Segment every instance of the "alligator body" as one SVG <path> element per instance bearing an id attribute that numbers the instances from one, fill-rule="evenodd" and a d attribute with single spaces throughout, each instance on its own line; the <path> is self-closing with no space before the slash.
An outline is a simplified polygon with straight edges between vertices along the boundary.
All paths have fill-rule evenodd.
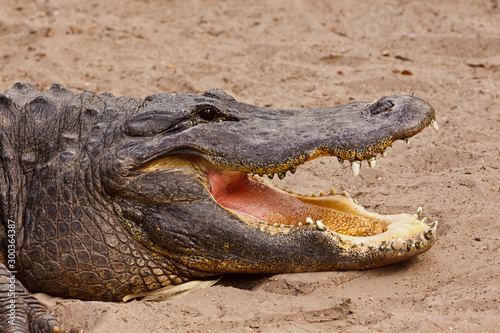
<path id="1" fill-rule="evenodd" d="M 202 95 L 180 94 L 158 94 L 142 99 L 87 92 L 76 94 L 57 84 L 45 91 L 39 91 L 29 84 L 19 83 L 0 96 L 0 308 L 4 331 L 59 331 L 60 325 L 28 292 L 39 292 L 88 300 L 119 301 L 126 295 L 148 292 L 166 286 L 228 273 L 267 273 L 362 269 L 398 262 L 426 252 L 435 242 L 436 223 L 429 225 L 408 214 L 384 216 L 367 211 L 347 196 L 333 193 L 316 197 L 303 196 L 279 189 L 258 176 L 283 177 L 311 159 L 327 155 L 351 162 L 355 176 L 363 159 L 373 165 L 376 156 L 393 142 L 411 137 L 428 125 L 436 126 L 434 109 L 421 99 L 410 96 L 390 96 L 373 103 L 355 102 L 346 105 L 303 110 L 289 110 L 262 108 L 238 102 L 220 90 L 211 90 Z M 15 297 L 15 319 L 11 318 L 13 293 Z"/>

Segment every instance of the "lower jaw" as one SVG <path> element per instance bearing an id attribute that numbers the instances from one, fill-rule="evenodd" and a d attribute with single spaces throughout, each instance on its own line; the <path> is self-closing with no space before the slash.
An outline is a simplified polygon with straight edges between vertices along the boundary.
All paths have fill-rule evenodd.
<path id="1" fill-rule="evenodd" d="M 379 266 L 405 260 L 427 251 L 435 243 L 437 222 L 428 225 L 411 214 L 383 215 L 367 211 L 348 196 L 334 194 L 323 197 L 306 197 L 284 191 L 269 184 L 264 184 L 243 173 L 225 171 L 221 173 L 208 172 L 208 177 L 212 186 L 211 193 L 218 202 L 246 223 L 263 232 L 273 235 L 292 235 L 296 232 L 319 232 L 338 248 L 338 253 L 345 253 L 345 260 L 340 259 L 333 269 L 362 269 Z M 354 252 L 359 261 L 349 258 Z M 280 208 L 273 207 L 277 202 L 281 203 Z"/>

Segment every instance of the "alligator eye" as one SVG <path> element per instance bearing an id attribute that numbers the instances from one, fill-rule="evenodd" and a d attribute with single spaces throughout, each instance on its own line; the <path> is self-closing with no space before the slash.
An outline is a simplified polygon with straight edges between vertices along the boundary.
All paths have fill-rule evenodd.
<path id="1" fill-rule="evenodd" d="M 199 111 L 198 110 L 198 115 L 199 115 L 201 119 L 209 121 L 214 120 L 217 116 L 218 115 L 216 111 L 214 109 L 210 108 L 204 108 Z"/>

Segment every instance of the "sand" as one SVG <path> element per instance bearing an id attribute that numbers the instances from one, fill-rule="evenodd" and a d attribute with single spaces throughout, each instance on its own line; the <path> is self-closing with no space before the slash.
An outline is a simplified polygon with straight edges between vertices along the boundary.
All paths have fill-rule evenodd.
<path id="1" fill-rule="evenodd" d="M 260 276 L 229 276 L 211 288 L 200 290 L 180 299 L 158 303 L 135 301 L 128 303 L 87 302 L 37 295 L 62 321 L 66 330 L 89 332 L 334 332 L 414 331 L 419 332 L 493 332 L 500 327 L 500 272 L 499 229 L 500 217 L 500 9 L 497 1 L 298 1 L 171 1 L 23 0 L 14 2 L 2 0 L 0 4 L 0 91 L 8 89 L 17 81 L 29 82 L 43 90 L 56 81 L 77 92 L 84 90 L 142 97 L 159 92 L 201 92 L 218 86 L 241 101 L 262 106 L 302 108 L 341 104 L 355 100 L 372 101 L 388 94 L 414 94 L 430 102 L 436 109 L 440 131 L 426 129 L 407 144 L 397 142 L 371 171 L 364 163 L 359 177 L 353 178 L 347 165 L 339 166 L 335 159 L 325 158 L 306 164 L 281 185 L 308 193 L 334 188 L 347 191 L 367 208 L 382 213 L 415 212 L 420 205 L 430 221 L 439 220 L 438 241 L 430 251 L 413 260 L 381 268 L 362 271 L 309 273 Z"/>

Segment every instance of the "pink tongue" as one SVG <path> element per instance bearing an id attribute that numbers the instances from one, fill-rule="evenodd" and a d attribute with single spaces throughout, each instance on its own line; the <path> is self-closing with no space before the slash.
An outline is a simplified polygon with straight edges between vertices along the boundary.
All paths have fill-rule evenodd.
<path id="1" fill-rule="evenodd" d="M 296 224 L 306 218 L 302 215 L 307 212 L 307 206 L 298 199 L 283 193 L 274 190 L 248 177 L 245 173 L 225 171 L 223 173 L 209 172 L 208 177 L 211 187 L 211 194 L 219 204 L 234 211 L 248 214 L 270 223 L 275 223 Z"/>
<path id="2" fill-rule="evenodd" d="M 311 217 L 315 220 L 320 220 L 333 231 L 347 235 L 364 237 L 378 234 L 384 231 L 381 225 L 378 221 L 366 217 L 339 211 L 330 206 L 334 204 L 329 201 L 316 200 L 313 198 L 300 200 L 293 196 L 275 190 L 249 177 L 245 173 L 217 170 L 208 173 L 208 178 L 211 185 L 211 194 L 219 204 L 241 215 L 250 215 L 270 224 L 287 225 L 297 225 L 306 221 L 307 217 Z"/>

